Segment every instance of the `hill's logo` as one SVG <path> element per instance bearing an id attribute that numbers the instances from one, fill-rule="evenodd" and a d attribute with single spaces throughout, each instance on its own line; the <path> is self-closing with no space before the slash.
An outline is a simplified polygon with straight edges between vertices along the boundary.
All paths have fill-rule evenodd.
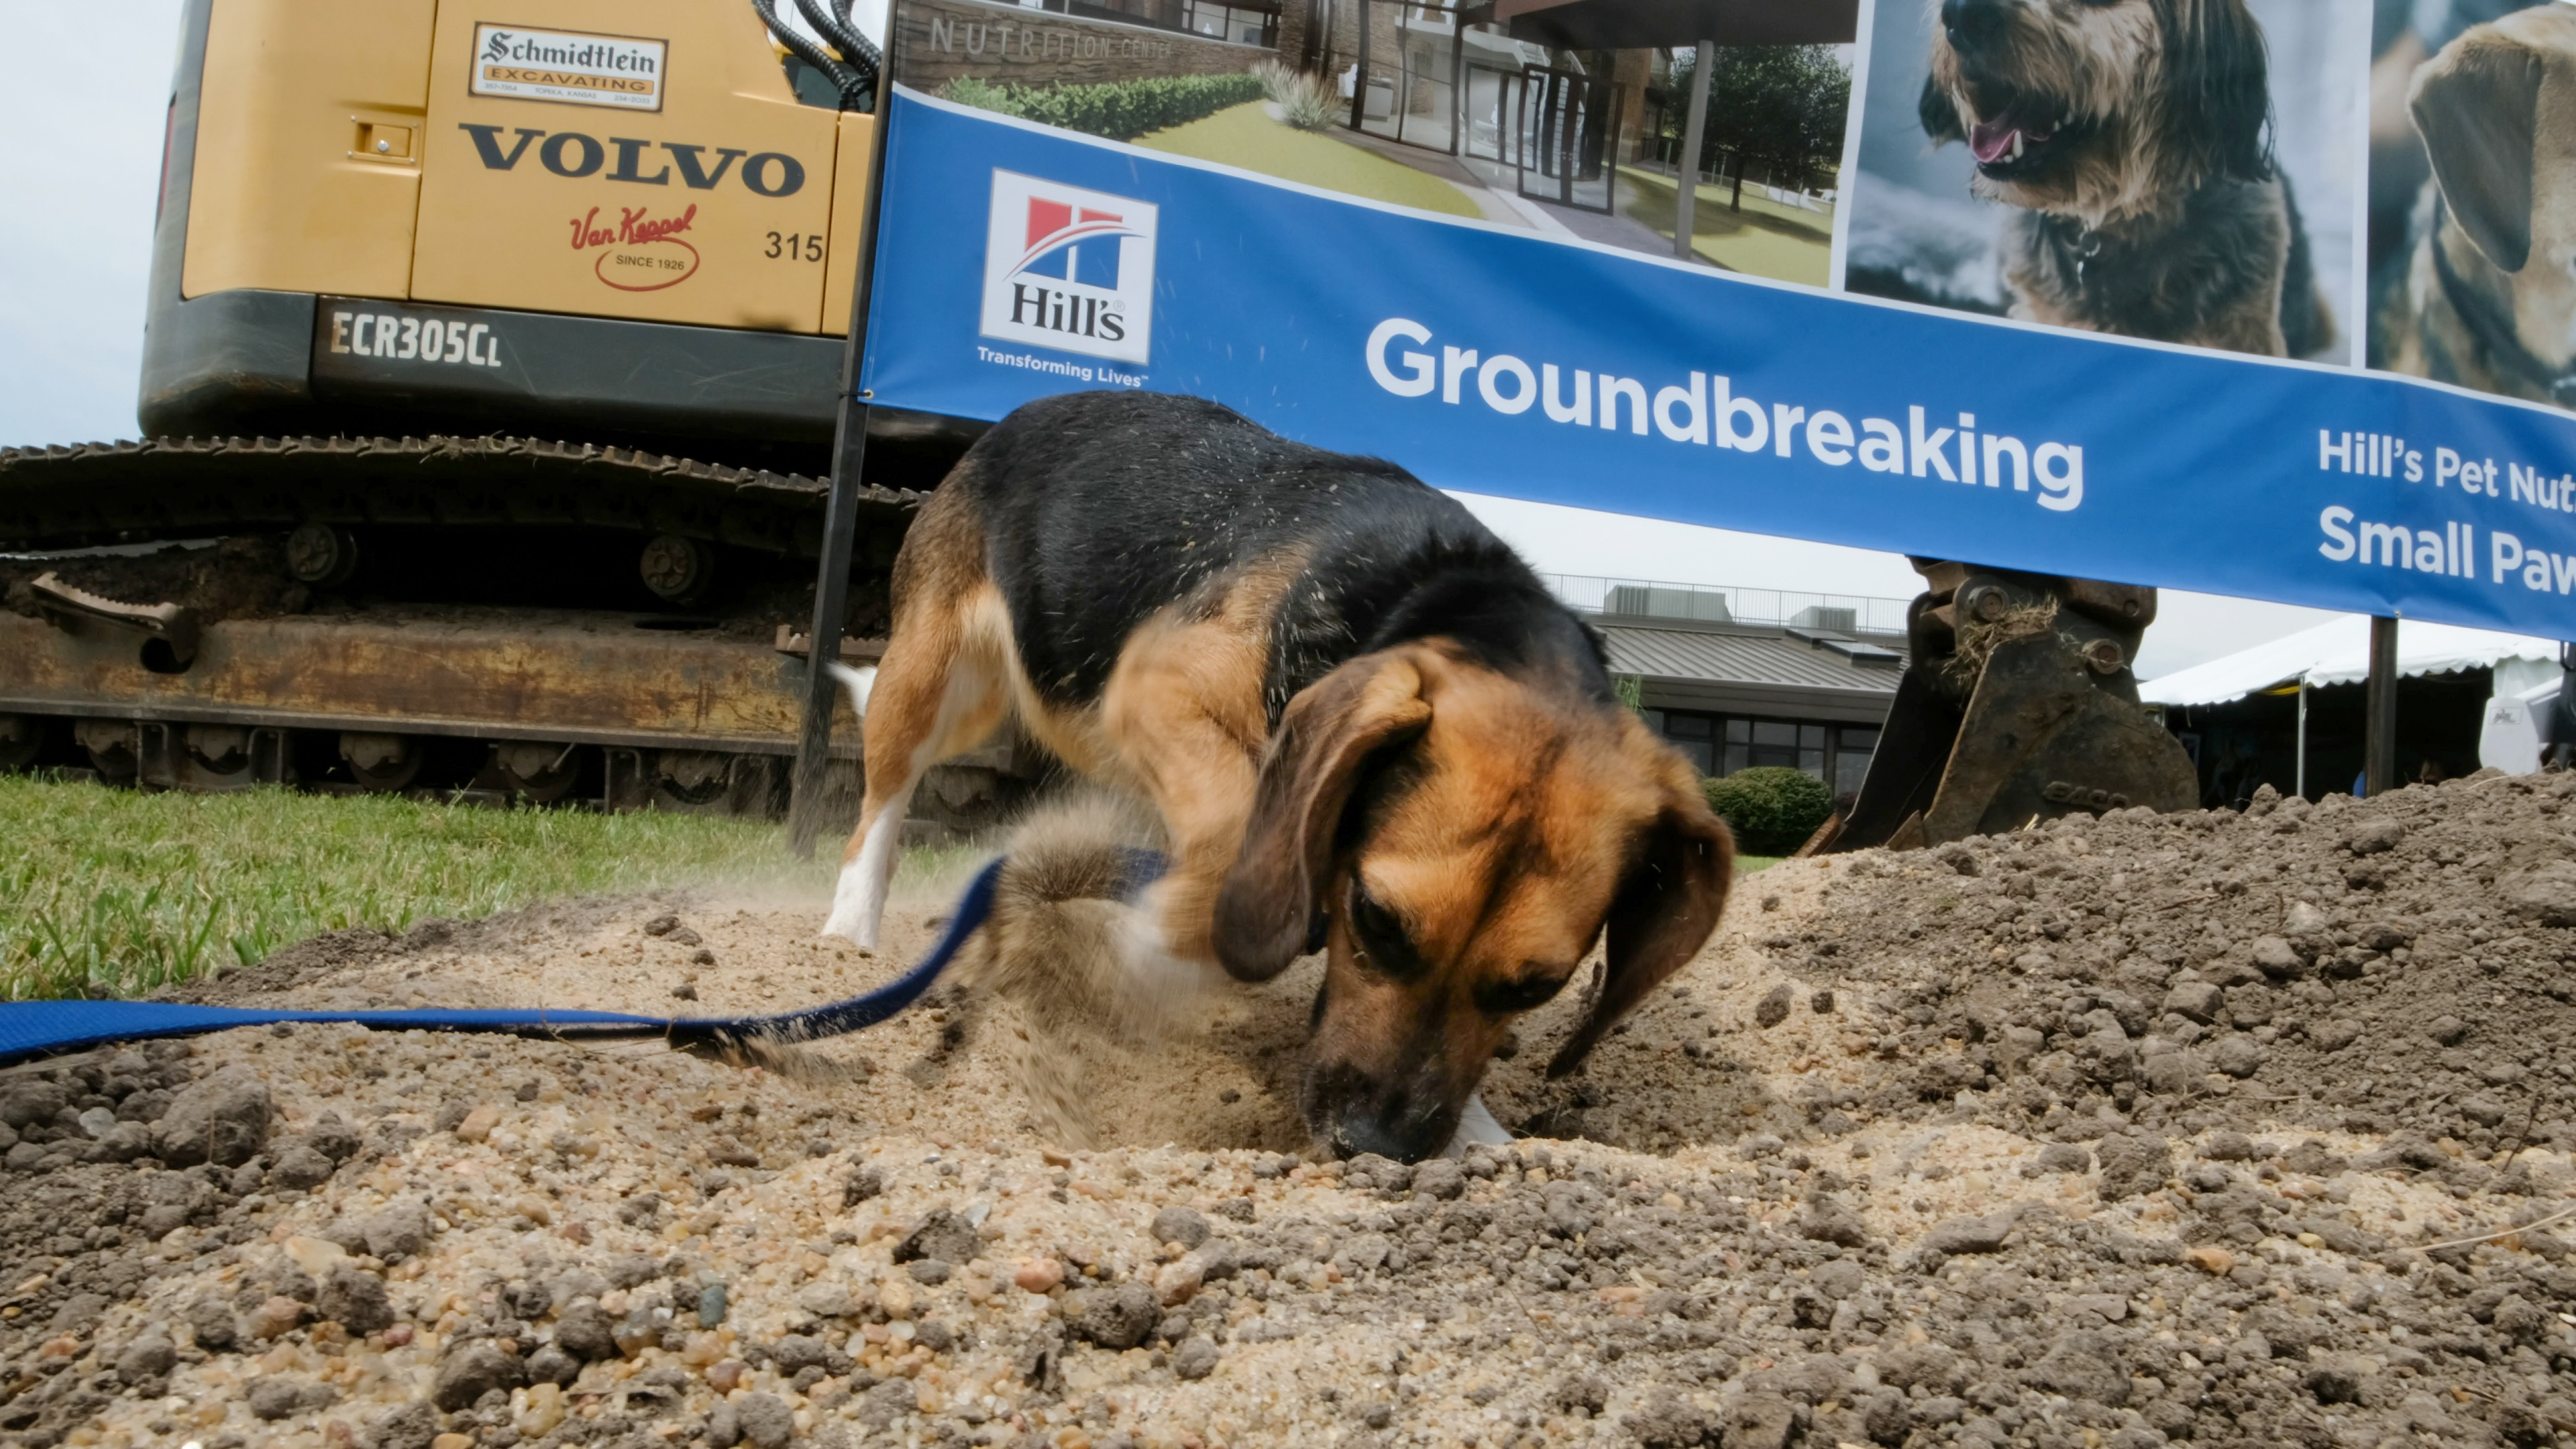
<path id="1" fill-rule="evenodd" d="M 1158 208 L 1154 205 L 996 169 L 993 176 L 981 316 L 981 333 L 1000 339 L 1142 364 L 1148 362 Z"/>

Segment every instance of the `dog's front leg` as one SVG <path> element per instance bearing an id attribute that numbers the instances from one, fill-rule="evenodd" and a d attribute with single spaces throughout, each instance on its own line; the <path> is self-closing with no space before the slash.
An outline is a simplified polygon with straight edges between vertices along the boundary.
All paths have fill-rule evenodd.
<path id="1" fill-rule="evenodd" d="M 1208 741 L 1205 749 L 1184 760 L 1164 759 L 1161 781 L 1148 780 L 1149 792 L 1163 817 L 1172 847 L 1172 867 L 1139 901 L 1144 913 L 1159 929 L 1161 951 L 1175 958 L 1205 966 L 1214 966 L 1213 918 L 1217 893 L 1240 848 L 1257 771 L 1253 762 L 1230 742 Z"/>
<path id="2" fill-rule="evenodd" d="M 1159 930 L 1163 953 L 1199 965 L 1214 965 L 1213 917 L 1217 893 L 1241 845 L 1258 776 L 1257 756 L 1267 723 L 1259 707 L 1262 654 L 1259 638 L 1223 619 L 1155 628 L 1129 645 L 1103 696 L 1103 721 L 1115 750 L 1161 814 L 1174 856 L 1169 872 L 1139 902 Z"/>

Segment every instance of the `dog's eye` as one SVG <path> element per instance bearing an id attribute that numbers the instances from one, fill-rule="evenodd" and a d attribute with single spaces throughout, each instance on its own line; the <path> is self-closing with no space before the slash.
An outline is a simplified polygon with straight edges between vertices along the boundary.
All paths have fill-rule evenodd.
<path id="1" fill-rule="evenodd" d="M 1364 885 L 1354 876 L 1351 891 L 1351 922 L 1360 961 L 1381 974 L 1403 980 L 1417 975 L 1424 969 L 1422 961 L 1396 915 L 1369 895 Z"/>
<path id="2" fill-rule="evenodd" d="M 1531 975 L 1515 979 L 1490 982 L 1479 985 L 1472 996 L 1477 1007 L 1489 1015 L 1501 1016 L 1532 1010 L 1548 1001 L 1562 989 L 1566 977 L 1546 975 Z"/>

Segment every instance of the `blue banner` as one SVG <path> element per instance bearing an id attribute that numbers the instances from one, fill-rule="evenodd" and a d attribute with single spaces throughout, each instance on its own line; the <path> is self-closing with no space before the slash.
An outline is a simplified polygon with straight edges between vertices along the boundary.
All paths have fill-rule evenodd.
<path id="1" fill-rule="evenodd" d="M 1832 294 L 1370 203 L 975 111 L 900 90 L 892 97 L 881 228 L 862 383 L 873 403 L 987 420 L 1050 393 L 1115 386 L 1202 395 L 1312 445 L 1386 457 L 1444 488 L 2001 566 L 2576 638 L 2576 415 L 2431 384 L 2321 365 L 2230 356 Z"/>

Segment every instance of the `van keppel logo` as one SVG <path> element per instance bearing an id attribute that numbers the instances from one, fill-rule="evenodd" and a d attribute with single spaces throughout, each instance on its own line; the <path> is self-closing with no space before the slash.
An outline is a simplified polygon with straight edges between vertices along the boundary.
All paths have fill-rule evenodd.
<path id="1" fill-rule="evenodd" d="M 1142 364 L 1148 362 L 1158 208 L 1151 204 L 998 170 L 993 175 L 980 332 L 994 338 Z"/>

